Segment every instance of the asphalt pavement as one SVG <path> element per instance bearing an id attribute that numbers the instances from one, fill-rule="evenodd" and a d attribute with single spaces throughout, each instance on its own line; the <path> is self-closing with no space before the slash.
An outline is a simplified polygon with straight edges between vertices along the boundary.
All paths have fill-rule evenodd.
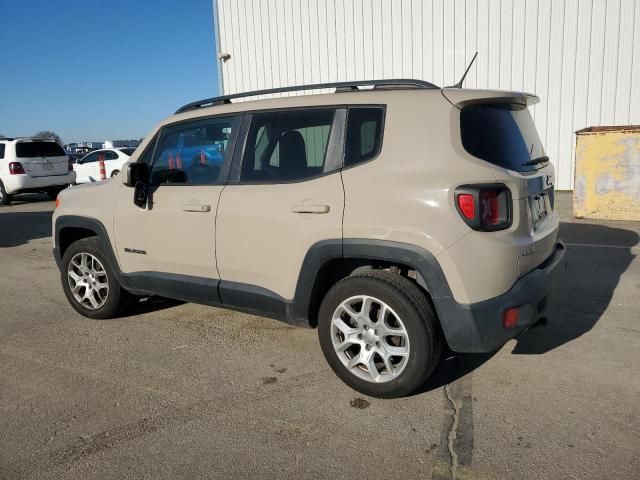
<path id="1" fill-rule="evenodd" d="M 571 220 L 569 196 L 560 194 L 558 201 L 563 221 L 560 232 L 568 247 L 567 260 L 550 307 L 548 324 L 527 332 L 492 355 L 446 355 L 429 383 L 416 396 L 383 401 L 362 396 L 340 382 L 323 360 L 315 330 L 293 328 L 277 321 L 208 307 L 153 298 L 140 303 L 129 317 L 99 321 L 83 318 L 66 303 L 51 250 L 51 216 L 54 204 L 37 195 L 20 196 L 12 207 L 0 207 L 0 479 L 166 479 L 231 478 L 578 479 L 635 479 L 640 473 L 640 266 L 640 223 Z"/>

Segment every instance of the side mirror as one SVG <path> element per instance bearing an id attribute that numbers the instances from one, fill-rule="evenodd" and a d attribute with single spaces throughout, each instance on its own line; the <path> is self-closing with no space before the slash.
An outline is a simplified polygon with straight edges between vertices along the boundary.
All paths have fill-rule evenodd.
<path id="1" fill-rule="evenodd" d="M 123 184 L 129 187 L 136 187 L 138 182 L 140 182 L 146 185 L 149 179 L 149 171 L 147 163 L 128 162 L 123 165 L 121 172 Z"/>
<path id="2" fill-rule="evenodd" d="M 148 185 L 140 181 L 135 183 L 134 192 L 134 204 L 139 207 L 143 209 L 146 205 L 148 196 Z"/>

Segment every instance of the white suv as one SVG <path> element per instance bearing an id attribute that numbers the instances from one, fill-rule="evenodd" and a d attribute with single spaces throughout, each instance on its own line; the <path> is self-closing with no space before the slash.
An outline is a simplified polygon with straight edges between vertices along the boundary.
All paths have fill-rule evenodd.
<path id="1" fill-rule="evenodd" d="M 109 178 L 117 175 L 124 164 L 134 152 L 136 148 L 124 147 L 122 148 L 114 148 L 97 150 L 89 153 L 77 161 L 73 167 L 76 174 L 76 183 L 86 183 L 100 181 L 99 159 L 103 159 L 105 166 L 106 177 Z"/>
<path id="2" fill-rule="evenodd" d="M 0 140 L 0 205 L 10 205 L 14 195 L 20 193 L 45 192 L 54 200 L 60 191 L 75 182 L 76 177 L 68 158 L 61 146 L 55 141 L 25 138 L 6 138 Z"/>

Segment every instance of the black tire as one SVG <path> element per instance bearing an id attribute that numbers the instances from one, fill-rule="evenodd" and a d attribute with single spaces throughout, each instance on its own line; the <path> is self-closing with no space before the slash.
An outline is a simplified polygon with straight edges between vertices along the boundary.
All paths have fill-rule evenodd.
<path id="1" fill-rule="evenodd" d="M 110 177 L 114 177 L 118 175 L 120 171 L 118 170 L 113 170 L 110 176 Z"/>
<path id="2" fill-rule="evenodd" d="M 0 205 L 6 206 L 10 205 L 13 199 L 13 195 L 11 195 L 7 194 L 4 185 L 0 179 Z"/>
<path id="3" fill-rule="evenodd" d="M 56 187 L 52 187 L 47 189 L 46 192 L 49 197 L 51 200 L 55 200 L 60 192 L 66 188 L 66 186 L 60 186 Z"/>
<path id="4" fill-rule="evenodd" d="M 61 264 L 61 281 L 64 292 L 69 302 L 74 309 L 84 316 L 93 319 L 104 319 L 113 318 L 126 311 L 132 304 L 135 297 L 121 287 L 117 281 L 112 268 L 103 250 L 97 237 L 89 237 L 77 241 L 71 244 L 64 253 Z M 98 308 L 92 309 L 86 307 L 75 299 L 73 295 L 67 274 L 70 262 L 78 253 L 87 253 L 95 257 L 102 265 L 107 276 L 108 292 L 104 304 Z"/>
<path id="5" fill-rule="evenodd" d="M 348 277 L 335 284 L 329 291 L 321 304 L 318 320 L 318 334 L 323 354 L 331 367 L 341 380 L 354 389 L 371 397 L 390 398 L 405 396 L 414 392 L 425 383 L 439 362 L 443 344 L 441 332 L 435 314 L 425 293 L 415 284 L 398 274 L 383 270 L 371 270 Z M 395 379 L 382 383 L 377 383 L 359 378 L 344 365 L 333 347 L 331 328 L 333 314 L 344 300 L 359 295 L 368 295 L 386 303 L 400 318 L 405 327 L 410 345 L 408 359 L 404 368 Z"/>

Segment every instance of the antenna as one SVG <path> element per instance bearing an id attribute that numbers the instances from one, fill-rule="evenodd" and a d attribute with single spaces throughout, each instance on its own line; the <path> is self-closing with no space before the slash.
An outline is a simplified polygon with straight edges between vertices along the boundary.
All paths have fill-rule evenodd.
<path id="1" fill-rule="evenodd" d="M 463 81 L 464 81 L 479 52 L 476 51 L 472 59 L 459 82 L 446 88 L 462 88 Z"/>

